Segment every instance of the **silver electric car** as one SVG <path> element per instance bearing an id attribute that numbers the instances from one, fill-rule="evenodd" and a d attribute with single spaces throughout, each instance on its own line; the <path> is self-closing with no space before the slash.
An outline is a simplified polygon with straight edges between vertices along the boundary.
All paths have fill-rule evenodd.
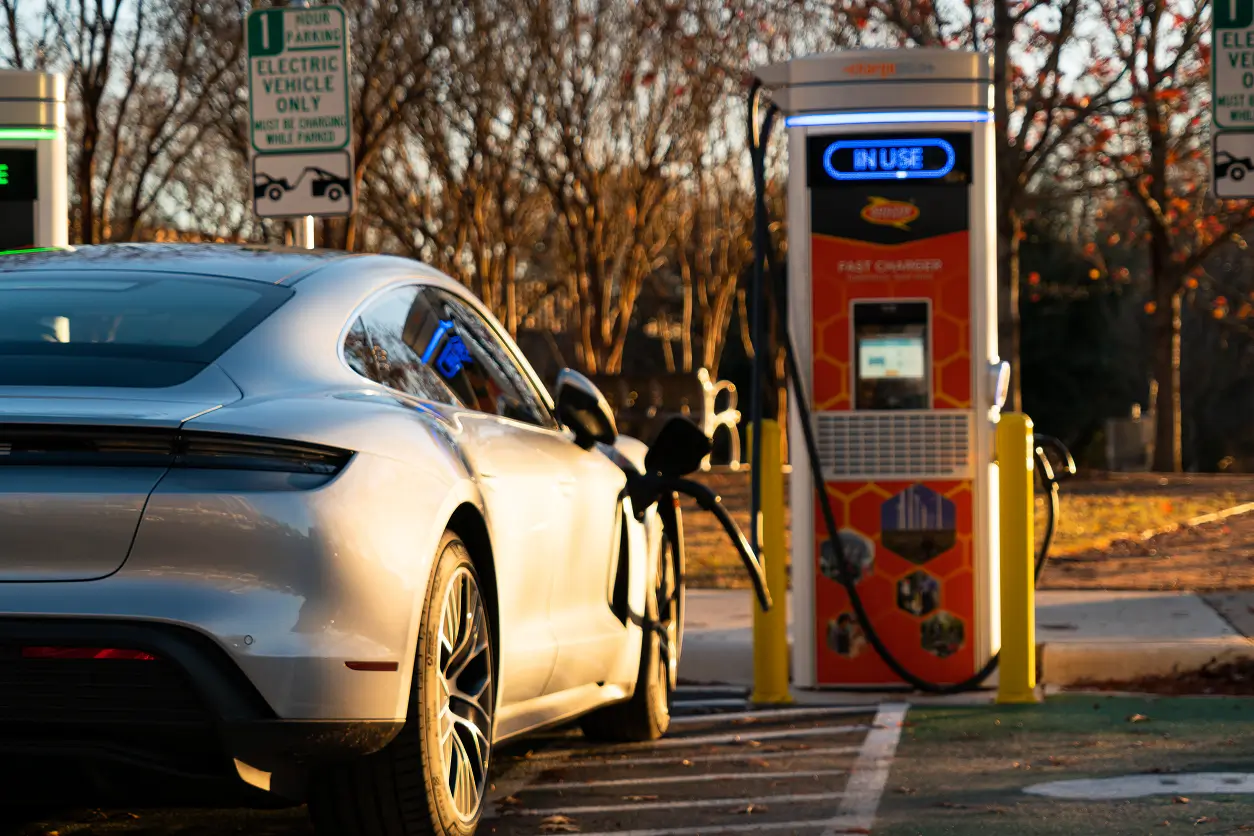
<path id="1" fill-rule="evenodd" d="M 0 751 L 9 772 L 0 804 L 50 789 L 58 802 L 172 795 L 308 804 L 315 828 L 325 834 L 469 834 L 483 810 L 491 748 L 507 738 L 578 717 L 591 738 L 633 740 L 655 738 L 667 729 L 681 630 L 677 573 L 659 518 L 677 511 L 628 489 L 625 473 L 645 470 L 646 446 L 616 434 L 604 401 L 585 378 L 565 372 L 552 398 L 497 321 L 458 283 L 419 263 L 395 257 L 234 246 L 119 245 L 0 257 Z"/>

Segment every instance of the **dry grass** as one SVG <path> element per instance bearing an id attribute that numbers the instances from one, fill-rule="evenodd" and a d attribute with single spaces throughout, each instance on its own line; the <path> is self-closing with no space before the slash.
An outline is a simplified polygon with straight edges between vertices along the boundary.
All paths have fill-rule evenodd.
<path id="1" fill-rule="evenodd" d="M 1061 511 L 1051 555 L 1063 556 L 1105 549 L 1114 541 L 1138 538 L 1146 532 L 1249 501 L 1254 497 L 1254 478 L 1194 475 L 1165 477 L 1146 474 L 1122 474 L 1101 478 L 1076 478 L 1064 483 L 1061 492 Z M 685 530 L 688 547 L 690 586 L 697 588 L 747 588 L 747 581 L 738 559 L 713 519 L 691 506 L 685 508 Z M 718 492 L 744 530 L 748 533 L 749 472 L 703 474 L 699 478 Z M 1045 527 L 1045 497 L 1038 496 L 1036 518 L 1038 539 Z"/>
<path id="2" fill-rule="evenodd" d="M 1051 551 L 1052 555 L 1067 555 L 1094 549 L 1104 549 L 1116 540 L 1139 536 L 1144 533 L 1236 505 L 1246 501 L 1236 491 L 1222 490 L 1203 495 L 1183 494 L 1166 489 L 1153 492 L 1136 491 L 1127 493 L 1094 495 L 1083 491 L 1083 485 L 1073 485 L 1062 492 L 1057 529 Z M 1044 497 L 1038 496 L 1036 504 L 1036 526 L 1038 542 L 1045 529 L 1046 503 Z"/>

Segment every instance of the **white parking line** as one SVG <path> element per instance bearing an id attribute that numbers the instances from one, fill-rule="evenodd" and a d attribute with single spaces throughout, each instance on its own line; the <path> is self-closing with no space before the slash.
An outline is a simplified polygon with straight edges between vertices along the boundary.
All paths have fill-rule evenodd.
<path id="1" fill-rule="evenodd" d="M 632 744 L 625 744 L 602 750 L 610 753 L 646 749 L 712 745 L 754 741 L 774 740 L 842 734 L 868 731 L 869 726 L 862 724 L 801 729 L 771 730 L 756 732 L 748 730 L 741 732 L 684 737 L 664 738 L 650 743 Z"/>
<path id="2" fill-rule="evenodd" d="M 728 762 L 754 760 L 767 760 L 783 757 L 800 757 L 853 754 L 860 752 L 861 748 L 857 746 L 845 746 L 843 747 L 829 747 L 761 750 L 756 748 L 741 752 L 709 755 L 671 756 L 644 758 L 633 758 L 629 757 L 615 760 L 591 759 L 565 762 L 550 768 L 567 769 L 576 769 L 596 767 L 656 765 L 674 765 L 719 762 Z"/>
<path id="3" fill-rule="evenodd" d="M 858 733 L 867 731 L 870 727 L 866 723 L 797 729 L 753 731 L 749 729 L 739 732 L 671 738 L 665 737 L 655 741 L 579 749 L 535 752 L 526 757 L 529 762 L 537 762 L 572 757 L 602 756 L 649 750 L 740 743 L 747 744 L 751 741 L 763 741 Z"/>
<path id="4" fill-rule="evenodd" d="M 706 686 L 698 685 L 679 685 L 675 690 L 676 694 L 695 693 L 718 694 L 733 694 L 740 695 L 747 698 L 750 689 L 742 686 L 728 685 L 710 685 Z"/>
<path id="5" fill-rule="evenodd" d="M 764 710 L 746 712 L 672 717 L 671 725 L 690 725 L 714 722 L 760 721 L 765 722 L 774 722 L 800 718 L 866 714 L 873 714 L 876 706 L 837 706 Z"/>
<path id="6" fill-rule="evenodd" d="M 796 779 L 825 776 L 835 776 L 848 774 L 848 770 L 840 769 L 806 771 L 802 772 L 764 772 L 744 771 L 731 773 L 699 774 L 659 777 L 649 777 L 549 783 L 527 785 L 518 791 L 547 791 L 624 786 L 647 786 L 668 784 L 747 780 L 780 779 Z"/>
<path id="7" fill-rule="evenodd" d="M 748 701 L 745 697 L 737 699 L 720 699 L 686 700 L 676 702 L 671 709 L 696 709 L 700 708 L 709 709 L 736 708 L 744 708 L 748 706 Z M 672 719 L 673 724 L 676 719 Z"/>
<path id="8" fill-rule="evenodd" d="M 817 802 L 843 798 L 846 793 L 840 792 L 795 794 L 768 796 L 753 798 L 728 798 L 666 801 L 537 809 L 501 810 L 502 814 L 512 817 L 529 817 L 572 816 L 607 813 L 722 807 L 730 808 L 751 805 L 762 805 Z"/>
<path id="9" fill-rule="evenodd" d="M 818 830 L 829 825 L 828 820 L 803 821 L 725 825 L 705 825 L 693 827 L 646 830 L 611 831 L 584 833 L 580 836 L 710 836 L 722 833 L 761 833 L 779 831 Z"/>
<path id="10" fill-rule="evenodd" d="M 840 806 L 838 815 L 827 824 L 822 836 L 833 836 L 851 831 L 870 833 L 889 774 L 893 758 L 900 739 L 902 726 L 909 708 L 908 704 L 882 704 L 879 709 L 853 768 L 846 789 L 846 795 Z"/>

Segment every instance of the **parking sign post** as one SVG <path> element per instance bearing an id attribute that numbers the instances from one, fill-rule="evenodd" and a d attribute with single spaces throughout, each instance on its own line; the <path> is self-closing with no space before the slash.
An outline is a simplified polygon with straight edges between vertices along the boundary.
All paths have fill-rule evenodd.
<path id="1" fill-rule="evenodd" d="M 1254 0 L 1219 0 L 1214 5 L 1213 21 L 1212 94 L 1212 193 L 1223 199 L 1254 199 L 1254 177 L 1248 177 L 1254 156 Z"/>
<path id="2" fill-rule="evenodd" d="M 350 109 L 348 29 L 345 11 L 338 5 L 293 5 L 252 10 L 247 17 L 246 33 L 249 73 L 249 98 L 254 212 L 260 217 L 301 218 L 294 236 L 298 246 L 313 247 L 312 221 L 313 217 L 343 217 L 351 214 L 355 203 L 355 181 L 351 149 L 352 130 Z"/>

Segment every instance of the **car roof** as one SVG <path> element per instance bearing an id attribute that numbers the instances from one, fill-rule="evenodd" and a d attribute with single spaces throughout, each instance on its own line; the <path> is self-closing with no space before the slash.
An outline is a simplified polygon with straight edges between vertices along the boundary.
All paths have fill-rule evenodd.
<path id="1" fill-rule="evenodd" d="M 0 257 L 0 274 L 19 271 L 55 271 L 59 273 L 84 273 L 87 279 L 93 272 L 122 270 L 239 279 L 274 284 L 290 284 L 332 262 L 358 257 L 341 251 L 312 250 L 262 245 L 214 244 L 113 244 L 11 253 Z"/>

